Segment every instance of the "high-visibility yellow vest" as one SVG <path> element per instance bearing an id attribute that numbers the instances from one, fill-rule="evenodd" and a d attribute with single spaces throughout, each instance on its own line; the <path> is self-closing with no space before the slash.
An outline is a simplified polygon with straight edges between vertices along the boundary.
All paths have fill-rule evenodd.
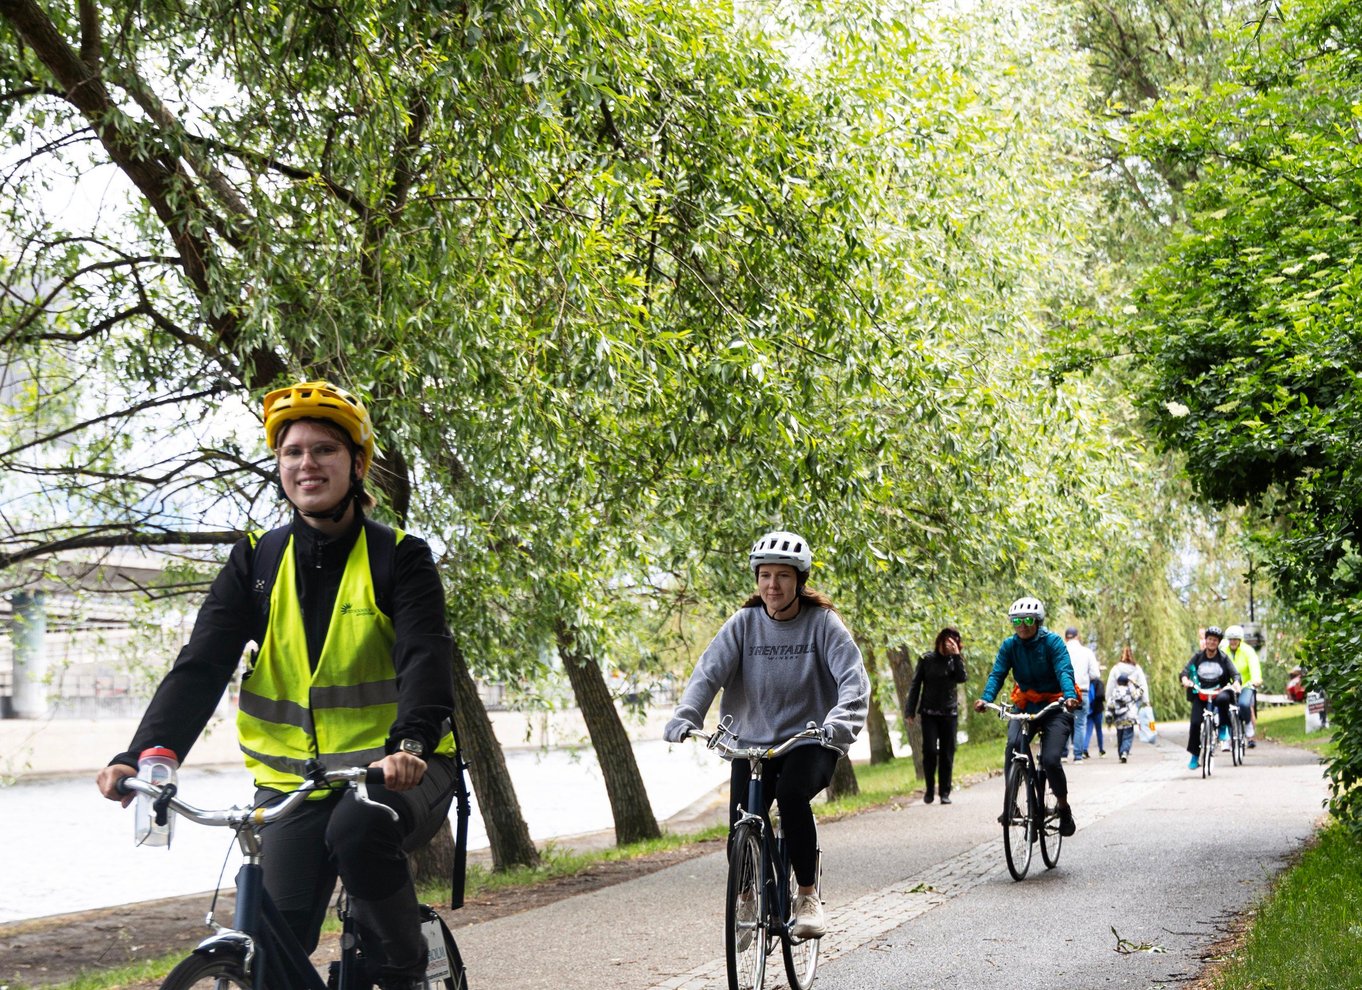
<path id="1" fill-rule="evenodd" d="M 322 651 L 315 670 L 311 669 L 302 610 L 298 597 L 292 535 L 281 557 L 270 595 L 268 620 L 254 664 L 241 686 L 237 724 L 240 747 L 258 786 L 289 791 L 302 783 L 305 761 L 316 757 L 329 768 L 366 765 L 384 757 L 386 740 L 397 713 L 397 683 L 391 655 L 396 633 L 390 616 L 379 609 L 370 565 L 367 527 L 363 527 L 346 561 Z M 436 748 L 436 753 L 454 753 L 452 733 L 446 733 Z M 327 792 L 320 791 L 310 797 L 320 800 Z M 394 531 L 398 543 L 406 534 Z"/>

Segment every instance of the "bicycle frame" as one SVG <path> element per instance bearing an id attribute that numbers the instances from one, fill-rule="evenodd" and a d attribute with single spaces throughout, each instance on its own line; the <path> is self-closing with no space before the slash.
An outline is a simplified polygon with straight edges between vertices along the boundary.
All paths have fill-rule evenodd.
<path id="1" fill-rule="evenodd" d="M 1045 770 L 1037 763 L 1032 746 L 1040 718 L 1061 707 L 1063 702 L 1055 701 L 1035 713 L 1023 713 L 995 703 L 983 703 L 1002 719 L 1021 723 L 1015 739 L 1009 744 L 1007 766 L 1019 768 L 1020 780 L 1024 785 L 1026 808 L 1024 819 L 1017 804 L 1018 794 L 1014 789 L 1014 778 L 1009 768 L 1004 771 L 1004 810 L 999 820 L 1003 827 L 1004 849 L 1009 871 L 1015 880 L 1020 881 L 1027 875 L 1031 861 L 1032 847 L 1038 840 L 1042 848 L 1042 857 L 1048 869 L 1057 865 L 1062 843 L 1062 835 L 1045 805 Z M 1022 836 L 1014 836 L 1012 831 L 1020 826 Z"/>
<path id="2" fill-rule="evenodd" d="M 205 922 L 216 930 L 193 949 L 195 955 L 212 955 L 220 948 L 240 953 L 254 990 L 289 988 L 293 990 L 328 990 L 327 983 L 319 975 L 266 890 L 261 862 L 260 827 L 287 816 L 313 791 L 329 783 L 346 782 L 355 786 L 357 799 L 384 810 L 396 820 L 396 811 L 367 797 L 366 782 L 382 782 L 382 771 L 370 767 L 325 771 L 319 780 L 310 779 L 272 807 L 204 811 L 177 798 L 174 784 L 163 788 L 133 777 L 123 778 L 123 789 L 153 797 L 159 822 L 169 809 L 197 823 L 233 828 L 244 860 L 236 876 L 236 900 L 233 927 L 217 926 L 211 911 Z M 347 948 L 358 943 L 349 910 L 343 911 L 343 950 L 335 990 L 348 990 L 368 984 L 359 977 L 357 953 Z"/>

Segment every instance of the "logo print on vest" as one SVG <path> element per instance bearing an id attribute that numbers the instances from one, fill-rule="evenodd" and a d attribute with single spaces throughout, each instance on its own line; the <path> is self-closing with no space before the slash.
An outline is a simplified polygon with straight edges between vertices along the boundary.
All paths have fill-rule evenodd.
<path id="1" fill-rule="evenodd" d="M 356 616 L 372 616 L 377 614 L 375 609 L 366 607 L 356 607 L 347 602 L 340 605 L 339 611 L 341 616 L 345 617 Z"/>

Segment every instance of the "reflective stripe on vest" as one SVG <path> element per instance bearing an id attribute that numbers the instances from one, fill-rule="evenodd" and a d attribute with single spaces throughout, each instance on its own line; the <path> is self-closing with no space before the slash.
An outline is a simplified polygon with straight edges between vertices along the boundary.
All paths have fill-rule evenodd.
<path id="1" fill-rule="evenodd" d="M 385 741 L 397 713 L 397 689 L 392 657 L 395 634 L 391 618 L 378 609 L 368 555 L 367 533 L 362 529 L 346 561 L 326 637 L 315 671 L 310 669 L 305 627 L 298 597 L 292 536 L 284 550 L 271 592 L 269 618 L 254 667 L 242 685 L 239 698 L 238 733 L 246 764 L 259 785 L 287 791 L 302 783 L 304 762 L 315 757 L 329 767 L 366 765 L 385 756 Z M 435 750 L 444 754 L 453 752 L 452 736 L 445 736 Z M 405 534 L 394 531 L 398 543 Z"/>

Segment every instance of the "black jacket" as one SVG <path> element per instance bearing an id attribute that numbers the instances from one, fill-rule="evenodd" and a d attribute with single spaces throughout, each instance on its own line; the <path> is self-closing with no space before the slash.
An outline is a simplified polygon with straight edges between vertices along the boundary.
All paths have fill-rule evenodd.
<path id="1" fill-rule="evenodd" d="M 961 655 L 944 656 L 932 650 L 923 654 L 916 666 L 905 708 L 905 715 L 911 717 L 921 714 L 957 715 L 957 696 L 956 685 L 967 681 L 967 674 Z"/>
<path id="2" fill-rule="evenodd" d="M 178 754 L 181 764 L 211 716 L 240 661 L 257 623 L 257 605 L 251 590 L 251 547 L 245 538 L 234 546 L 198 613 L 191 636 L 157 690 L 128 748 L 109 762 L 136 766 L 138 753 L 149 746 L 166 746 Z M 402 738 L 419 739 L 431 753 L 441 738 L 443 723 L 453 712 L 452 642 L 445 620 L 443 589 L 427 543 L 409 534 L 396 546 L 390 608 L 396 636 L 392 653 L 398 688 L 398 709 L 386 744 L 389 753 Z M 346 560 L 359 535 L 362 520 L 336 539 L 329 539 L 294 515 L 293 528 L 298 597 L 304 612 L 309 653 L 314 667 L 320 655 Z"/>

